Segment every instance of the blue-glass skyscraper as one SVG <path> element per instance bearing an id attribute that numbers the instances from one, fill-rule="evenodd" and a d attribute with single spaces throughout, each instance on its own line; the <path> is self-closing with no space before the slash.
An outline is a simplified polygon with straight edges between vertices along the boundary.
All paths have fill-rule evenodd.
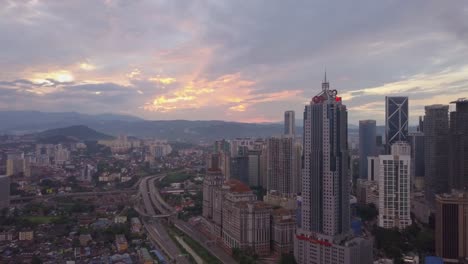
<path id="1" fill-rule="evenodd" d="M 360 120 L 359 123 L 359 178 L 363 179 L 367 179 L 368 166 L 368 162 L 367 157 L 369 156 L 373 156 L 377 155 L 376 138 L 376 120 Z"/>
<path id="2" fill-rule="evenodd" d="M 408 97 L 386 97 L 385 116 L 385 123 L 386 121 L 385 130 L 386 142 L 387 146 L 387 150 L 389 150 L 391 145 L 395 142 L 400 141 L 407 141 L 408 133 Z"/>

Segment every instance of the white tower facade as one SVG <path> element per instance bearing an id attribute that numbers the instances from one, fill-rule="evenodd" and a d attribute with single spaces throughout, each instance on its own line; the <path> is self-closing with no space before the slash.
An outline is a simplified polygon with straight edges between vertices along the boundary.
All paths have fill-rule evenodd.
<path id="1" fill-rule="evenodd" d="M 410 209 L 410 194 L 411 156 L 410 145 L 405 142 L 396 142 L 391 147 L 391 155 L 379 155 L 379 175 L 378 179 L 379 183 L 379 203 L 378 207 L 379 211 L 378 222 L 378 226 L 385 228 L 395 228 L 403 229 L 411 224 Z"/>

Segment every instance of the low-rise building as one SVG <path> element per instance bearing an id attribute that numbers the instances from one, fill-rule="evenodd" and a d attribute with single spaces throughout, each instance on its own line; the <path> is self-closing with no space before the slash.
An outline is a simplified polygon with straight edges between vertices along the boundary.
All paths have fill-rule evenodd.
<path id="1" fill-rule="evenodd" d="M 92 241 L 92 238 L 90 234 L 81 234 L 79 237 L 80 246 L 84 247 L 88 245 L 88 243 Z"/>
<path id="2" fill-rule="evenodd" d="M 358 203 L 363 204 L 369 204 L 371 203 L 377 206 L 378 206 L 379 196 L 379 189 L 378 182 L 374 181 L 359 179 L 357 180 L 356 191 L 356 196 Z"/>
<path id="3" fill-rule="evenodd" d="M 116 247 L 118 252 L 124 252 L 128 250 L 128 243 L 125 237 L 125 235 L 121 234 L 120 235 L 116 235 L 115 240 Z"/>
<path id="4" fill-rule="evenodd" d="M 19 240 L 22 241 L 32 241 L 34 238 L 34 232 L 32 231 L 20 231 L 19 234 Z"/>
<path id="5" fill-rule="evenodd" d="M 146 248 L 141 248 L 138 253 L 140 262 L 142 264 L 152 264 L 154 263 L 153 259 L 150 254 Z"/>
<path id="6" fill-rule="evenodd" d="M 118 224 L 122 224 L 127 222 L 127 216 L 116 216 L 114 219 L 114 223 Z"/>
<path id="7" fill-rule="evenodd" d="M 286 209 L 290 209 L 292 210 L 296 209 L 297 203 L 296 201 L 297 197 L 295 196 L 286 196 L 282 195 L 277 191 L 270 191 L 264 196 L 263 200 L 267 203 L 274 206 L 279 206 Z"/>
<path id="8" fill-rule="evenodd" d="M 0 234 L 0 241 L 12 241 L 13 239 L 13 233 L 11 232 L 3 232 L 1 233 Z"/>
<path id="9" fill-rule="evenodd" d="M 142 225 L 138 217 L 135 217 L 131 218 L 131 231 L 134 233 L 140 233 L 141 231 Z"/>

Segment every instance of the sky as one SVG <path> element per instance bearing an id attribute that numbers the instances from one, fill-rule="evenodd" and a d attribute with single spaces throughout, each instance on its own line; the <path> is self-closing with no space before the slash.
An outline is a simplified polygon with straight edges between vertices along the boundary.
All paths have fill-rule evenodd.
<path id="1" fill-rule="evenodd" d="M 462 97 L 468 97 L 468 0 L 427 0 L 401 1 L 393 0 L 315 1 L 251 0 L 247 1 L 219 0 L 43 0 L 0 0 L 0 110 L 75 111 L 85 113 L 108 113 L 127 114 L 153 120 L 183 119 L 194 120 L 223 120 L 247 122 L 273 122 L 282 120 L 284 110 L 295 110 L 297 119 L 301 117 L 304 107 L 320 90 L 325 70 L 331 87 L 337 90 L 348 108 L 350 124 L 362 119 L 375 119 L 380 126 L 384 121 L 385 95 L 409 96 L 410 123 L 416 123 L 417 117 L 424 114 L 424 105 L 445 104 Z"/>

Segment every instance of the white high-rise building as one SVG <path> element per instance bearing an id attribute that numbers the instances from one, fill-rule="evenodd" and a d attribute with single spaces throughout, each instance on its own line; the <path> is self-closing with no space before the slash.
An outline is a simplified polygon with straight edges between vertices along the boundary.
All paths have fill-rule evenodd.
<path id="1" fill-rule="evenodd" d="M 63 145 L 59 144 L 55 146 L 54 155 L 54 160 L 56 165 L 62 165 L 68 161 L 69 161 L 70 157 L 70 151 L 62 146 Z"/>
<path id="2" fill-rule="evenodd" d="M 403 229 L 411 224 L 410 209 L 410 192 L 411 156 L 410 145 L 405 142 L 395 142 L 391 147 L 391 155 L 379 155 L 379 175 L 378 179 L 379 185 L 379 196 L 378 209 L 379 213 L 378 220 L 378 226 L 385 228 L 395 228 Z"/>
<path id="3" fill-rule="evenodd" d="M 240 155 L 239 151 L 243 149 L 246 150 L 252 150 L 255 148 L 256 144 L 256 139 L 252 138 L 235 138 L 237 139 L 232 139 L 227 142 L 229 142 L 230 150 L 230 156 L 232 157 L 236 157 Z"/>

